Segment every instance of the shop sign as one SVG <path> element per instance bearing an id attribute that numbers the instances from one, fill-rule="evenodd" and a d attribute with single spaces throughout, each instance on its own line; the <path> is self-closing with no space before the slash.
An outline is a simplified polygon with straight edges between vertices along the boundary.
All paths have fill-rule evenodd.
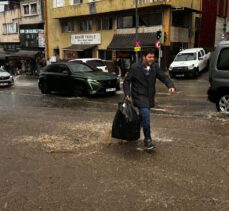
<path id="1" fill-rule="evenodd" d="M 33 34 L 38 33 L 39 29 L 21 29 L 20 32 L 22 34 Z"/>
<path id="2" fill-rule="evenodd" d="M 71 40 L 71 44 L 101 44 L 101 35 L 100 33 L 97 33 L 93 34 L 78 34 L 72 35 Z"/>
<path id="3" fill-rule="evenodd" d="M 135 48 L 134 46 L 134 51 L 137 52 L 141 51 L 141 47 L 140 46 L 136 46 Z"/>
<path id="4" fill-rule="evenodd" d="M 38 35 L 38 46 L 41 48 L 45 48 L 45 31 L 43 30 L 39 30 Z"/>

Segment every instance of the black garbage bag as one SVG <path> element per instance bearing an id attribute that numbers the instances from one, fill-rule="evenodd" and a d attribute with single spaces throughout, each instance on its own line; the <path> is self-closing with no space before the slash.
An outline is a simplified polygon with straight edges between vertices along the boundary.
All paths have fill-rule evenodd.
<path id="1" fill-rule="evenodd" d="M 112 137 L 115 138 L 130 141 L 135 141 L 139 139 L 140 137 L 140 122 L 139 117 L 134 107 L 131 102 L 127 101 L 125 101 L 118 104 L 118 109 L 115 116 L 113 121 L 112 132 Z"/>

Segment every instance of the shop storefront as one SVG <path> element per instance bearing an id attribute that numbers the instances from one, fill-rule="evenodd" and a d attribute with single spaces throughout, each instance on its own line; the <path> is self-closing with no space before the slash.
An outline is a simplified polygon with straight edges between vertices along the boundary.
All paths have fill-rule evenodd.
<path id="1" fill-rule="evenodd" d="M 92 34 L 76 34 L 71 36 L 71 46 L 69 46 L 63 49 L 64 57 L 65 60 L 68 60 L 78 58 L 87 58 L 96 57 L 95 54 L 96 54 L 97 46 L 101 44 L 101 34 L 99 33 L 96 33 Z"/>
<path id="2" fill-rule="evenodd" d="M 15 75 L 18 74 L 37 75 L 39 74 L 40 70 L 40 69 L 44 67 L 46 63 L 45 56 L 42 52 L 38 51 L 34 51 L 20 50 L 20 51 L 9 54 L 11 55 L 6 56 L 6 59 L 5 64 L 9 71 L 10 72 Z"/>
<path id="3" fill-rule="evenodd" d="M 114 59 L 115 57 L 119 64 L 119 66 L 122 71 L 122 75 L 123 75 L 129 70 L 131 66 L 136 60 L 136 53 L 134 50 L 135 45 L 136 47 L 136 42 L 141 47 L 141 51 L 138 52 L 138 56 L 140 60 L 142 56 L 142 51 L 149 49 L 155 48 L 156 49 L 154 43 L 155 45 L 156 39 L 156 34 L 154 33 L 139 33 L 138 36 L 138 40 L 136 40 L 136 35 L 134 34 L 115 34 L 110 44 L 107 49 L 112 51 L 113 53 L 113 57 Z"/>

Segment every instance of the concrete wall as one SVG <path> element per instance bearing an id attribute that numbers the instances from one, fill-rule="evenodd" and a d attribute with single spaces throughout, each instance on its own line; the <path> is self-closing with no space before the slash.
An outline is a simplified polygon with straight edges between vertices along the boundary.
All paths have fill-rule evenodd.
<path id="1" fill-rule="evenodd" d="M 0 12 L 0 43 L 15 43 L 20 42 L 19 37 L 19 31 L 18 33 L 10 34 L 3 34 L 3 24 L 10 23 L 12 23 L 14 19 L 18 23 L 20 19 L 20 9 L 14 9 L 16 10 L 12 10 L 4 12 Z"/>

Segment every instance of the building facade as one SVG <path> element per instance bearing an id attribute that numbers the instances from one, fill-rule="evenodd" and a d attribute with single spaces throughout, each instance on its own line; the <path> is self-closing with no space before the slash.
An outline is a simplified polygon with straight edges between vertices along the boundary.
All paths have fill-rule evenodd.
<path id="1" fill-rule="evenodd" d="M 163 52 L 162 55 L 166 64 L 169 60 L 168 54 L 171 57 L 178 52 L 180 48 L 193 47 L 195 44 L 197 34 L 199 29 L 197 29 L 202 4 L 201 0 L 188 0 L 184 1 L 170 0 L 78 0 L 46 0 L 47 8 L 46 6 L 47 22 L 46 26 L 47 34 L 47 55 L 50 59 L 55 56 L 66 60 L 81 57 L 99 57 L 103 59 L 122 58 L 126 60 L 127 65 L 127 69 L 134 60 L 135 56 L 134 47 L 140 45 L 142 50 L 155 47 L 155 42 L 157 41 L 156 32 L 158 31 L 165 32 L 166 37 L 162 41 L 163 43 L 162 48 Z M 137 4 L 137 16 L 136 13 L 136 2 Z M 138 32 L 136 37 L 136 27 Z"/>
<path id="2" fill-rule="evenodd" d="M 13 1 L 8 1 L 0 2 L 1 7 L 0 10 L 0 57 L 1 65 L 5 65 L 6 69 L 15 74 L 24 72 L 32 74 L 36 72 L 39 73 L 39 68 L 45 64 L 44 57 L 45 59 L 45 23 L 44 25 L 45 20 L 44 16 L 45 12 L 44 8 L 45 4 L 45 0 L 17 0 Z"/>
<path id="3" fill-rule="evenodd" d="M 45 23 L 44 14 L 44 1 L 40 0 L 32 0 L 34 1 L 28 0 L 22 0 L 24 1 L 20 1 L 21 14 L 20 27 L 20 35 L 21 49 L 27 50 L 31 50 L 44 51 L 45 47 L 45 38 L 44 21 Z"/>
<path id="4" fill-rule="evenodd" d="M 213 48 L 219 44 L 219 42 L 223 40 L 226 35 L 229 31 L 229 0 L 203 0 L 202 4 L 204 5 L 202 6 L 203 10 L 201 24 L 201 30 L 200 43 L 199 45 L 206 48 Z"/>
<path id="5" fill-rule="evenodd" d="M 14 3 L 14 4 L 9 5 L 5 5 L 0 13 L 0 44 L 1 48 L 7 51 L 10 50 L 15 50 L 19 48 L 20 47 L 19 30 L 19 25 L 21 14 L 19 5 Z"/>

